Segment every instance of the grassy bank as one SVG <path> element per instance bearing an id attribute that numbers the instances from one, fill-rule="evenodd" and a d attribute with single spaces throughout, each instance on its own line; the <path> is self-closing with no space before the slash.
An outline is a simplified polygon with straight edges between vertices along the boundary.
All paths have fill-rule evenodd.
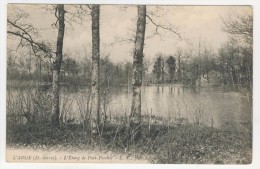
<path id="1" fill-rule="evenodd" d="M 104 128 L 102 134 L 96 135 L 91 135 L 90 131 L 84 129 L 82 125 L 77 125 L 72 124 L 68 125 L 64 125 L 58 129 L 54 129 L 50 126 L 46 126 L 43 128 L 39 126 L 20 126 L 11 130 L 7 131 L 7 143 L 8 147 L 19 148 L 39 149 L 63 151 L 68 150 L 73 152 L 82 151 L 111 151 L 115 153 L 141 160 L 147 160 L 151 163 L 198 164 L 247 164 L 251 163 L 252 147 L 251 133 L 237 130 L 223 130 L 195 124 L 184 124 L 175 126 L 167 127 L 160 125 L 152 125 L 149 132 L 148 126 L 142 126 L 142 137 L 135 144 L 129 144 L 129 140 L 126 127 L 122 125 L 115 125 L 111 124 Z"/>

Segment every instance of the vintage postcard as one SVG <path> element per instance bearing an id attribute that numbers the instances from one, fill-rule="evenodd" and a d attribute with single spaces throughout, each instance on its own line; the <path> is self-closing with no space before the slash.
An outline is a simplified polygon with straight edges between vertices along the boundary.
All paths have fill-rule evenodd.
<path id="1" fill-rule="evenodd" d="M 11 163 L 124 163 L 169 164 L 251 164 L 252 160 L 253 62 L 253 31 L 254 16 L 253 7 L 249 5 L 190 6 L 180 5 L 144 5 L 60 4 L 28 4 L 8 3 L 7 8 L 7 50 L 6 59 L 7 69 L 6 92 L 6 162 Z"/>

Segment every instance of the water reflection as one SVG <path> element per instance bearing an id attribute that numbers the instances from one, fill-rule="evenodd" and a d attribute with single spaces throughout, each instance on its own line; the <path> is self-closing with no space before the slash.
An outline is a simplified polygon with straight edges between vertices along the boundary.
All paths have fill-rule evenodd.
<path id="1" fill-rule="evenodd" d="M 248 105 L 243 102 L 243 97 L 236 93 L 227 93 L 214 91 L 214 92 L 201 91 L 189 89 L 181 85 L 174 85 L 170 86 L 144 86 L 142 90 L 142 113 L 145 115 L 150 115 L 152 111 L 152 115 L 161 116 L 166 119 L 171 119 L 184 118 L 191 122 L 195 123 L 195 122 L 215 127 L 220 127 L 224 121 L 231 121 L 238 122 L 246 119 L 240 119 L 241 115 L 244 117 L 246 116 L 248 121 L 250 121 L 250 114 L 246 114 L 248 111 Z M 129 113 L 131 104 L 131 93 L 124 92 L 124 88 L 122 91 L 116 94 L 111 93 L 111 100 L 108 106 L 111 112 L 120 114 L 123 113 Z"/>
<path id="2" fill-rule="evenodd" d="M 224 92 L 213 90 L 197 90 L 186 88 L 182 85 L 176 85 L 152 86 L 142 86 L 142 114 L 145 116 L 159 116 L 164 120 L 173 121 L 177 119 L 184 119 L 191 123 L 196 123 L 203 124 L 214 127 L 220 127 L 229 123 L 251 123 L 251 114 L 250 103 L 246 97 L 240 94 L 231 92 Z M 63 87 L 61 91 L 61 100 L 60 104 L 61 108 L 61 114 L 63 114 L 65 118 L 72 119 L 76 122 L 80 123 L 85 117 L 88 108 L 87 106 L 87 102 L 89 95 L 89 89 L 79 89 Z M 128 91 L 127 87 L 122 87 L 120 88 L 116 88 L 106 91 L 105 99 L 102 97 L 104 96 L 101 91 L 102 100 L 101 98 L 101 111 L 106 113 L 107 116 L 111 119 L 117 116 L 124 115 L 128 116 L 130 114 L 132 97 L 132 93 Z M 8 89 L 8 95 L 11 94 L 12 98 L 16 98 L 15 90 Z M 44 89 L 44 93 L 50 94 L 51 87 L 49 90 Z M 62 113 L 66 112 L 66 114 Z"/>

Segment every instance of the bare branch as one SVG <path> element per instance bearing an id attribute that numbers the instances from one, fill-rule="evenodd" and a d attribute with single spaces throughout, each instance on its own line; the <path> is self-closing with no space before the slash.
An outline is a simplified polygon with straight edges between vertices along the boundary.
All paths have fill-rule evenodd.
<path id="1" fill-rule="evenodd" d="M 245 42 L 252 43 L 253 39 L 253 16 L 248 14 L 242 15 L 236 15 L 232 14 L 234 15 L 230 15 L 226 18 L 225 19 L 221 17 L 223 24 L 222 29 L 223 31 L 228 33 L 229 34 L 245 40 Z"/>
<path id="2" fill-rule="evenodd" d="M 86 5 L 90 10 L 93 9 L 89 6 L 91 5 Z"/>
<path id="3" fill-rule="evenodd" d="M 90 16 L 91 9 L 89 5 L 69 5 L 67 8 L 66 13 L 67 13 L 65 21 L 68 23 L 71 22 L 79 24 L 82 24 L 84 20 L 88 19 Z"/>
<path id="4" fill-rule="evenodd" d="M 118 37 L 115 39 L 117 40 L 111 43 L 107 44 L 107 46 L 112 46 L 116 44 L 126 43 L 133 42 L 134 42 L 134 38 L 126 38 Z"/>
<path id="5" fill-rule="evenodd" d="M 31 47 L 33 52 L 35 56 L 39 57 L 41 56 L 37 53 L 40 51 L 44 53 L 45 55 L 45 57 L 52 57 L 51 50 L 47 45 L 43 43 L 35 42 L 30 33 L 34 34 L 34 35 L 38 35 L 36 31 L 36 34 L 34 28 L 30 25 L 29 25 L 24 28 L 23 28 L 17 24 L 14 24 L 18 22 L 17 21 L 16 19 L 15 23 L 7 19 L 8 25 L 9 23 L 12 27 L 18 29 L 15 31 L 8 30 L 7 33 L 13 35 L 17 36 L 21 38 L 20 41 L 19 45 L 18 45 L 17 49 L 21 46 L 27 46 L 27 45 L 23 43 L 25 39 L 28 42 Z"/>
<path id="6" fill-rule="evenodd" d="M 150 21 L 156 28 L 156 30 L 155 34 L 158 35 L 158 30 L 159 28 L 170 31 L 171 32 L 175 34 L 179 37 L 180 40 L 182 40 L 182 38 L 180 34 L 175 30 L 173 30 L 177 28 L 174 28 L 171 24 L 169 27 L 158 24 L 147 14 L 146 15 L 146 16 Z"/>
<path id="7" fill-rule="evenodd" d="M 149 10 L 147 11 L 147 15 L 148 13 L 150 17 L 153 16 L 154 17 L 158 17 L 156 18 L 162 17 L 168 13 L 166 12 L 161 12 L 165 10 L 163 10 L 163 7 L 159 6 L 155 6 L 154 5 L 155 9 Z M 159 14 L 160 13 L 162 14 Z"/>

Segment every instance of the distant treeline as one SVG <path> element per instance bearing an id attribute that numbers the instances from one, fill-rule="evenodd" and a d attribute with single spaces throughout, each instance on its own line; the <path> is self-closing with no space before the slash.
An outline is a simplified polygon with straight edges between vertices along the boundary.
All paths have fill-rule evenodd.
<path id="1" fill-rule="evenodd" d="M 205 84 L 220 85 L 228 85 L 235 90 L 237 85 L 249 88 L 253 87 L 252 86 L 252 47 L 238 45 L 234 39 L 231 39 L 220 47 L 217 53 L 205 47 L 202 49 L 199 44 L 198 48 L 195 52 L 190 49 L 178 49 L 176 53 L 172 56 L 166 56 L 160 53 L 155 56 L 152 61 L 145 57 L 143 64 L 143 85 L 156 84 L 164 84 L 181 83 L 187 85 L 197 86 Z M 9 52 L 8 57 L 7 76 L 8 80 L 33 80 L 48 83 L 52 83 L 52 65 L 51 61 L 35 58 L 29 55 L 17 59 Z M 101 58 L 100 65 L 100 74 L 101 86 L 106 87 L 127 85 L 130 86 L 132 82 L 132 63 L 130 62 L 113 63 L 108 56 Z M 82 60 L 77 60 L 67 54 L 63 61 L 61 69 L 61 83 L 71 85 L 89 85 L 91 82 L 91 60 L 87 58 Z"/>

